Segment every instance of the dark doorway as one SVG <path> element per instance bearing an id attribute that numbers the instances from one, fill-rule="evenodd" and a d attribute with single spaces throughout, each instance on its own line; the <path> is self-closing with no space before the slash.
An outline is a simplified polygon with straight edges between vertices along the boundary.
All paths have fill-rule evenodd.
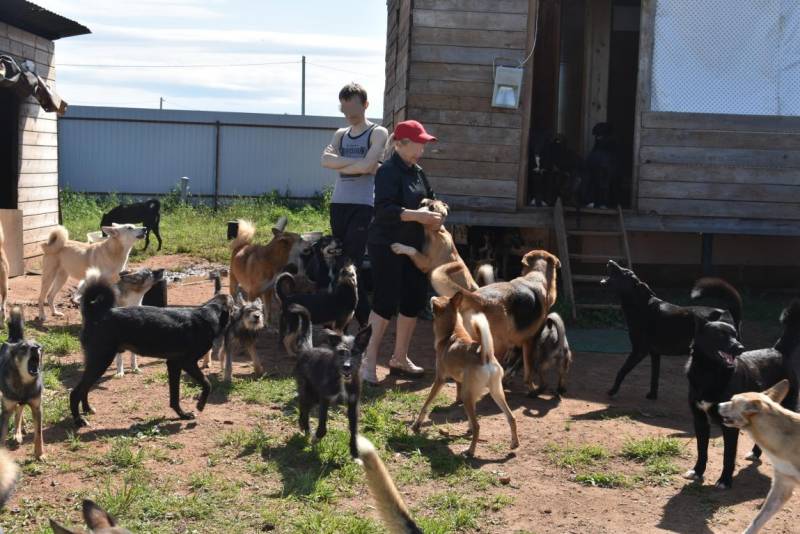
<path id="1" fill-rule="evenodd" d="M 19 116 L 20 106 L 19 99 L 13 91 L 6 89 L 0 89 L 0 209 L 16 209 L 19 171 Z"/>

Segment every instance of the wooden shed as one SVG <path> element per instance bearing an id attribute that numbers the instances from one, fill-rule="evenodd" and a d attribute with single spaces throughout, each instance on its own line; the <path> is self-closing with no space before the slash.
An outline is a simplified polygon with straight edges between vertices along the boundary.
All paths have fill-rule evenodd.
<path id="1" fill-rule="evenodd" d="M 423 164 L 436 192 L 452 204 L 451 223 L 483 226 L 549 229 L 555 224 L 553 207 L 531 207 L 532 147 L 538 131 L 557 131 L 579 155 L 585 156 L 592 147 L 591 127 L 600 121 L 613 124 L 619 146 L 621 201 L 634 263 L 700 264 L 703 249 L 708 262 L 794 266 L 800 261 L 800 70 L 790 54 L 800 46 L 794 27 L 800 23 L 800 5 L 792 2 L 735 0 L 403 0 L 388 0 L 384 123 L 390 128 L 396 120 L 418 119 L 441 141 L 426 151 Z M 519 109 L 492 107 L 495 68 L 502 65 L 522 66 L 524 72 Z M 602 239 L 583 239 L 569 249 L 603 257 Z M 603 228 L 612 218 L 588 211 L 583 226 Z M 566 213 L 567 228 L 575 226 L 574 216 Z"/>
<path id="2" fill-rule="evenodd" d="M 46 240 L 51 229 L 59 223 L 58 178 L 57 116 L 65 111 L 66 105 L 55 92 L 55 74 L 54 43 L 56 39 L 89 33 L 86 27 L 24 0 L 4 0 L 0 5 L 0 218 L 6 238 L 5 248 L 9 258 L 12 276 L 22 274 L 24 266 L 41 255 L 40 243 Z"/>

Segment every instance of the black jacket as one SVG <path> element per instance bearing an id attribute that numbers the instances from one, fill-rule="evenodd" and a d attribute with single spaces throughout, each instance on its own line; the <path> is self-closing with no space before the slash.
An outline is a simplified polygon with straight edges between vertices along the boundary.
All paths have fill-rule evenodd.
<path id="1" fill-rule="evenodd" d="M 424 227 L 419 223 L 401 221 L 400 216 L 403 209 L 416 210 L 424 198 L 436 198 L 420 165 L 408 166 L 396 152 L 392 157 L 381 165 L 375 176 L 374 218 L 369 228 L 368 243 L 372 245 L 389 245 L 396 242 L 417 248 L 421 250 L 424 243 Z"/>

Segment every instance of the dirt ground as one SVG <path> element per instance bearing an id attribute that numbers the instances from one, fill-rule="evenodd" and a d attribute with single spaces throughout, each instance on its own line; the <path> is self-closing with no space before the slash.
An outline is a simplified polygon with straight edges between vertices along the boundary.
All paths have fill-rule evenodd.
<path id="1" fill-rule="evenodd" d="M 683 455 L 674 460 L 682 472 L 693 466 L 695 456 L 690 414 L 687 407 L 687 383 L 683 373 L 684 357 L 662 359 L 661 398 L 656 401 L 645 400 L 650 367 L 646 362 L 629 375 L 617 398 L 611 400 L 604 394 L 626 355 L 590 354 L 576 354 L 567 394 L 559 400 L 548 395 L 532 400 L 525 396 L 519 379 L 506 394 L 518 421 L 521 446 L 514 454 L 507 454 L 508 428 L 504 418 L 488 397 L 480 403 L 481 438 L 473 468 L 501 473 L 510 479 L 509 486 L 490 487 L 485 491 L 513 495 L 513 502 L 490 516 L 491 520 L 479 528 L 481 532 L 591 533 L 644 532 L 720 533 L 742 531 L 755 514 L 768 490 L 772 471 L 768 461 L 754 464 L 743 459 L 752 444 L 746 436 L 741 437 L 733 490 L 719 491 L 712 488 L 721 470 L 722 448 L 718 430 L 711 449 L 706 483 L 700 486 L 675 475 L 664 485 L 634 484 L 630 487 L 609 489 L 578 484 L 570 470 L 556 466 L 547 450 L 549 446 L 599 444 L 616 454 L 627 440 L 651 436 L 675 436 L 685 445 Z M 263 419 L 264 407 L 213 395 L 205 411 L 193 422 L 178 421 L 168 406 L 167 384 L 146 379 L 166 370 L 160 360 L 144 358 L 143 375 L 127 375 L 122 379 L 112 379 L 111 368 L 91 396 L 98 413 L 91 418 L 92 428 L 80 430 L 81 440 L 90 444 L 104 437 L 125 434 L 135 423 L 162 416 L 170 423 L 164 426 L 171 440 L 182 444 L 181 462 L 163 465 L 172 476 L 185 476 L 206 468 L 208 454 L 218 447 L 219 433 L 238 428 L 249 429 Z M 45 469 L 42 474 L 25 475 L 8 507 L 11 513 L 24 515 L 32 499 L 64 503 L 64 509 L 75 510 L 68 493 L 93 487 L 95 474 Z M 170 304 L 197 304 L 212 296 L 212 283 L 199 276 L 170 285 Z M 75 454 L 66 446 L 70 421 L 45 428 L 44 436 L 48 462 L 68 461 Z M 32 275 L 11 279 L 11 302 L 26 303 L 26 317 L 34 318 L 40 278 Z M 429 369 L 434 367 L 431 324 L 422 320 L 412 343 L 412 359 Z M 261 344 L 267 364 L 277 375 L 288 375 L 293 363 L 278 347 L 274 334 L 266 334 Z M 769 524 L 766 532 L 797 532 L 798 504 L 795 497 Z M 185 256 L 152 257 L 143 265 L 182 269 L 201 263 Z M 80 325 L 79 311 L 66 303 L 66 290 L 61 292 L 58 305 L 67 315 L 48 321 L 47 325 Z M 457 430 L 467 429 L 461 408 L 437 410 L 433 420 L 452 423 Z M 756 325 L 745 325 L 750 346 L 771 344 L 776 332 L 760 330 Z M 432 377 L 431 371 L 419 382 L 385 380 L 387 387 L 428 391 Z M 643 469 L 614 455 L 607 467 L 631 475 Z M 409 486 L 399 488 L 411 507 L 426 493 L 424 489 Z M 376 516 L 370 500 L 360 491 L 347 506 L 368 508 Z M 31 436 L 26 436 L 24 445 L 12 453 L 20 461 L 32 455 Z M 385 339 L 380 363 L 387 364 L 393 338 L 392 330 Z M 234 372 L 245 377 L 252 371 L 249 362 L 236 361 Z M 294 428 L 270 428 L 271 432 L 292 434 Z M 66 357 L 68 361 L 81 362 L 80 352 Z M 451 446 L 455 455 L 465 448 L 459 443 Z M 448 385 L 447 396 L 454 397 L 455 388 Z M 71 517 L 76 525 L 78 517 L 73 510 Z M 31 519 L 39 526 L 44 518 Z"/>

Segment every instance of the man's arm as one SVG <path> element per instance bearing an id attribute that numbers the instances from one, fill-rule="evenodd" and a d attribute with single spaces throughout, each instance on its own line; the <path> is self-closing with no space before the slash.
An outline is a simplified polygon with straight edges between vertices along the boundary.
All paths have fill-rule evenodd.
<path id="1" fill-rule="evenodd" d="M 343 157 L 338 153 L 338 149 L 341 138 L 346 130 L 346 128 L 341 128 L 335 132 L 330 144 L 325 147 L 321 156 L 321 163 L 322 167 L 337 170 L 341 169 L 360 161 L 354 158 L 347 158 Z"/>
<path id="2" fill-rule="evenodd" d="M 383 126 L 376 126 L 370 134 L 370 148 L 363 159 L 355 159 L 353 163 L 343 168 L 339 168 L 340 172 L 344 174 L 374 174 L 381 162 L 388 137 L 388 132 Z"/>

